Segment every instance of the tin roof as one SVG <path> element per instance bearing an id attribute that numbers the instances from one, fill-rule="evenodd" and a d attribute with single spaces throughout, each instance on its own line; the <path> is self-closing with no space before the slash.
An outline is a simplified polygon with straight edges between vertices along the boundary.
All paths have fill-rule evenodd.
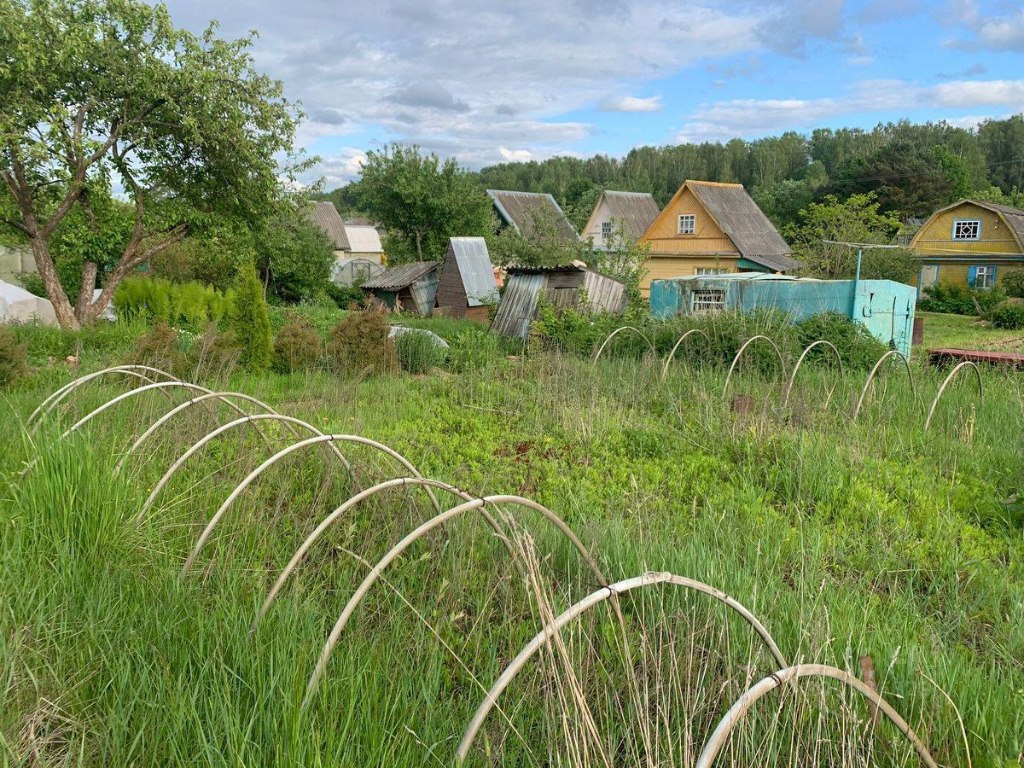
<path id="1" fill-rule="evenodd" d="M 396 291 L 406 288 L 429 274 L 439 266 L 438 262 L 412 262 L 395 267 L 374 278 L 363 283 L 361 287 L 365 289 L 374 289 L 390 291 Z"/>
<path id="2" fill-rule="evenodd" d="M 493 270 L 485 240 L 481 237 L 451 237 L 448 250 L 454 255 L 465 290 L 468 306 L 472 307 L 495 303 L 499 298 Z"/>
<path id="3" fill-rule="evenodd" d="M 551 194 L 487 189 L 487 193 L 491 198 L 501 218 L 527 240 L 547 237 L 546 227 L 550 226 L 553 230 L 552 234 L 559 240 L 575 242 L 579 239 L 577 233 Z"/>

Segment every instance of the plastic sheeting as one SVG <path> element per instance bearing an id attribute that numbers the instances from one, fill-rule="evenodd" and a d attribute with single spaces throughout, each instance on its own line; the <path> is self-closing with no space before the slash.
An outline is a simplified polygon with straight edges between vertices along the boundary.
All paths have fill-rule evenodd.
<path id="1" fill-rule="evenodd" d="M 0 280 L 0 323 L 26 323 L 37 322 L 42 325 L 49 326 L 58 326 L 57 319 L 52 305 L 49 300 L 35 296 L 23 288 Z"/>

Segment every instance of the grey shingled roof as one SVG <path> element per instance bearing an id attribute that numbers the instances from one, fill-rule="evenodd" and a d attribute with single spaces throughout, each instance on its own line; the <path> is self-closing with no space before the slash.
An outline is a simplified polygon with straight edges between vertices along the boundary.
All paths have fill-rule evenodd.
<path id="1" fill-rule="evenodd" d="M 450 248 L 454 254 L 466 293 L 468 306 L 473 307 L 496 303 L 498 299 L 498 291 L 495 282 L 493 268 L 484 238 L 478 237 L 451 237 Z"/>
<path id="2" fill-rule="evenodd" d="M 611 218 L 622 223 L 625 236 L 633 241 L 640 238 L 659 215 L 660 210 L 653 196 L 648 193 L 644 193 L 613 191 L 604 191 L 595 209 L 600 206 L 602 199 L 606 202 Z"/>
<path id="3" fill-rule="evenodd" d="M 489 189 L 487 193 L 491 198 L 501 218 L 527 240 L 531 240 L 537 235 L 535 223 L 548 217 L 554 224 L 556 237 L 561 240 L 570 241 L 578 241 L 578 235 L 551 194 Z"/>
<path id="4" fill-rule="evenodd" d="M 309 211 L 308 216 L 311 223 L 323 231 L 331 240 L 335 250 L 350 250 L 350 245 L 344 223 L 333 203 L 326 201 L 321 201 L 315 203 Z"/>
<path id="5" fill-rule="evenodd" d="M 738 184 L 707 183 L 687 180 L 685 184 L 735 246 L 743 258 L 777 271 L 791 271 L 802 265 L 791 257 L 791 249 L 768 218 L 761 210 L 742 186 Z"/>
<path id="6" fill-rule="evenodd" d="M 361 287 L 365 289 L 373 289 L 391 291 L 396 291 L 406 288 L 439 267 L 439 262 L 413 262 L 395 267 L 374 278 L 363 283 Z"/>

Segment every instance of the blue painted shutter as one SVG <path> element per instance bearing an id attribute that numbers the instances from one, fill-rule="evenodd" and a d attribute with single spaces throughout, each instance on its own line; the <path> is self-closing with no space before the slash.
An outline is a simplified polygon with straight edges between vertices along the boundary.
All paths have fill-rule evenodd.
<path id="1" fill-rule="evenodd" d="M 968 272 L 968 278 L 967 280 L 968 286 L 973 288 L 975 286 L 977 275 L 977 266 L 970 266 Z"/>

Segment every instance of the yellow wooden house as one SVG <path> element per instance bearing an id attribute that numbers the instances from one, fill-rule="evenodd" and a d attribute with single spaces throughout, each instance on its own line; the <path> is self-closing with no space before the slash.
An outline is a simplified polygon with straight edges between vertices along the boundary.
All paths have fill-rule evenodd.
<path id="1" fill-rule="evenodd" d="M 741 272 L 785 273 L 796 269 L 801 265 L 791 257 L 791 250 L 770 221 L 740 184 L 687 180 L 638 241 L 649 246 L 650 254 L 645 264 L 646 274 L 641 283 L 642 294 L 648 297 L 651 280 L 699 275 Z"/>
<path id="2" fill-rule="evenodd" d="M 981 289 L 991 288 L 1005 270 L 1024 268 L 1024 211 L 1003 205 L 969 199 L 963 199 L 932 214 L 921 227 L 910 242 L 910 248 L 919 261 L 918 287 L 919 293 L 939 283 L 964 285 Z"/>

